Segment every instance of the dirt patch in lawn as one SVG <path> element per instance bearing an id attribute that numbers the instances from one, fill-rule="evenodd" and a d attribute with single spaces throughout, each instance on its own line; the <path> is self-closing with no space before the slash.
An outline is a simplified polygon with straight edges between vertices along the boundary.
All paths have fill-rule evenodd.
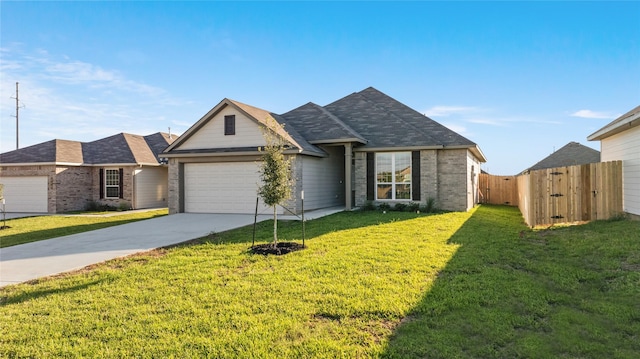
<path id="1" fill-rule="evenodd" d="M 306 247 L 299 243 L 293 242 L 278 242 L 275 248 L 272 243 L 269 243 L 256 245 L 250 248 L 249 251 L 254 254 L 271 255 L 282 255 L 286 254 L 306 248 Z"/>

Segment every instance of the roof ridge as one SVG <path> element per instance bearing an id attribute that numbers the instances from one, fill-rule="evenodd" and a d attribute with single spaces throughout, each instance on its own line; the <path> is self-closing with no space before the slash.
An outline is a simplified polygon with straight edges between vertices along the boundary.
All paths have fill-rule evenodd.
<path id="1" fill-rule="evenodd" d="M 348 132 L 352 134 L 356 138 L 358 138 L 366 142 L 366 139 L 356 131 L 348 125 L 338 117 L 324 107 L 311 102 L 308 103 L 318 108 L 336 122 L 340 125 Z"/>

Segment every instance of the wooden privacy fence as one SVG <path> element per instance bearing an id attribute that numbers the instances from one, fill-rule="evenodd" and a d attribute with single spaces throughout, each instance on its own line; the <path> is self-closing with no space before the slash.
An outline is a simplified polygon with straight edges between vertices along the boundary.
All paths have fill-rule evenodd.
<path id="1" fill-rule="evenodd" d="M 479 189 L 484 196 L 483 203 L 517 205 L 522 213 L 525 221 L 529 226 L 548 225 L 559 223 L 608 219 L 623 212 L 622 199 L 622 161 L 611 161 L 613 162 L 596 163 L 532 171 L 516 177 L 504 176 L 480 175 Z M 513 200 L 514 192 L 518 198 Z"/>
<path id="2" fill-rule="evenodd" d="M 516 176 L 498 176 L 481 173 L 479 177 L 479 184 L 480 202 L 490 204 L 498 204 L 514 206 L 518 206 L 519 202 L 518 190 Z"/>

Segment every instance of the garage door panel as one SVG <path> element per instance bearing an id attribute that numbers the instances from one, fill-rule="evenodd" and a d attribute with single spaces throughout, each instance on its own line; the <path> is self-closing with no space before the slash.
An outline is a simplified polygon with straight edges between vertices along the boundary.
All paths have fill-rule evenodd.
<path id="1" fill-rule="evenodd" d="M 185 164 L 185 211 L 193 213 L 254 213 L 258 187 L 260 181 L 258 164 L 253 162 L 227 162 L 223 163 L 207 163 Z M 259 213 L 270 213 L 268 208 L 260 199 Z"/>
<path id="2" fill-rule="evenodd" d="M 0 183 L 4 184 L 4 195 L 6 206 L 5 208 L 7 212 L 47 213 L 48 209 L 48 176 L 25 176 L 23 177 L 0 177 Z"/>

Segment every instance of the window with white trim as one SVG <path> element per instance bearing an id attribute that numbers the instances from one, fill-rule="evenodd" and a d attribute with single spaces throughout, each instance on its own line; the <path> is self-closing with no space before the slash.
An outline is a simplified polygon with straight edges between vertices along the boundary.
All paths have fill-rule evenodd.
<path id="1" fill-rule="evenodd" d="M 105 198 L 119 198 L 120 192 L 120 173 L 118 169 L 105 169 L 105 181 L 104 179 L 105 186 L 105 194 L 106 194 Z"/>
<path id="2" fill-rule="evenodd" d="M 376 200 L 411 200 L 412 161 L 411 152 L 387 152 L 385 153 L 376 153 L 375 163 L 376 173 Z"/>

